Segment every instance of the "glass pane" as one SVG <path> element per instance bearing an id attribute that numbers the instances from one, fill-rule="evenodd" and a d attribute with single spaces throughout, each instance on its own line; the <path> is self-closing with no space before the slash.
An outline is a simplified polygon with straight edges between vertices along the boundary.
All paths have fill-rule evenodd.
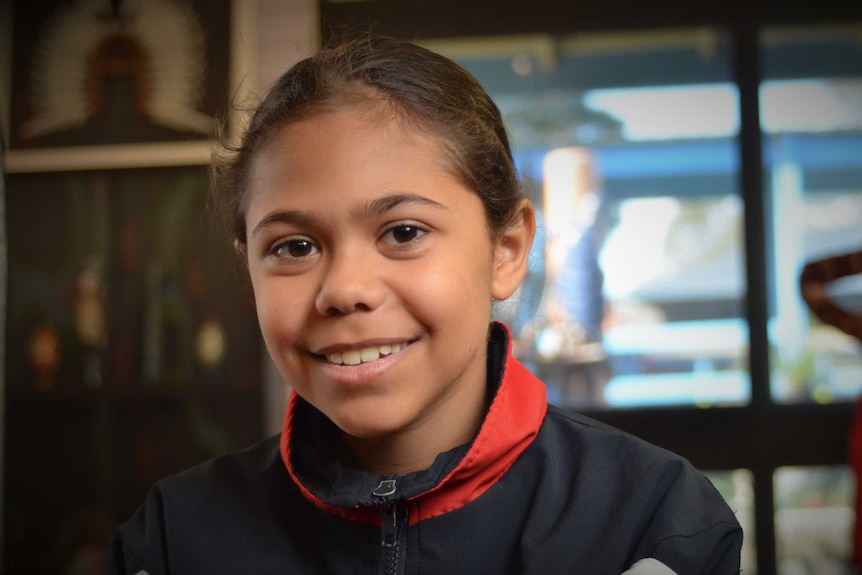
<path id="1" fill-rule="evenodd" d="M 850 567 L 852 532 L 855 516 L 853 504 L 855 496 L 855 485 L 850 468 L 843 466 L 826 466 L 822 467 L 780 467 L 773 476 L 775 507 L 775 522 L 777 569 L 778 575 L 850 575 Z"/>
<path id="2" fill-rule="evenodd" d="M 717 489 L 734 512 L 744 532 L 743 546 L 741 553 L 741 573 L 748 575 L 756 575 L 757 569 L 757 563 L 754 516 L 754 486 L 752 473 L 746 469 L 737 469 L 735 470 L 707 471 L 703 472 Z"/>
<path id="3" fill-rule="evenodd" d="M 858 42 L 860 26 L 798 30 L 772 29 L 763 35 L 762 45 L 764 80 L 761 86 L 761 124 L 764 134 L 764 176 L 768 226 L 767 253 L 770 309 L 769 336 L 771 347 L 772 397 L 779 402 L 817 402 L 850 401 L 862 393 L 862 355 L 858 338 L 820 319 L 823 297 L 807 306 L 800 288 L 800 276 L 809 263 L 818 281 L 808 285 L 841 310 L 841 315 L 861 315 L 862 301 L 862 255 L 849 267 L 839 267 L 823 260 L 846 257 L 862 249 L 862 54 Z"/>
<path id="4" fill-rule="evenodd" d="M 515 298 L 499 307 L 497 315 L 514 329 L 516 354 L 548 384 L 550 401 L 584 410 L 659 405 L 729 405 L 747 403 L 750 391 L 747 363 L 747 330 L 740 302 L 745 291 L 742 237 L 742 204 L 737 187 L 738 97 L 731 78 L 728 42 L 718 30 L 702 30 L 567 37 L 532 36 L 428 42 L 429 47 L 455 59 L 476 75 L 502 109 L 525 188 L 539 210 L 539 229 L 529 274 Z"/>

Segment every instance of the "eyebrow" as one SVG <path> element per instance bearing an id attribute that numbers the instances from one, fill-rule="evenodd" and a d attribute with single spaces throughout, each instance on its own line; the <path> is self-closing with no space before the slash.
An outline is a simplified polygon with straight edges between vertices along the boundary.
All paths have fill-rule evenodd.
<path id="1" fill-rule="evenodd" d="M 282 223 L 290 225 L 303 226 L 309 225 L 313 218 L 303 212 L 295 210 L 276 210 L 263 217 L 254 228 L 251 235 L 255 235 L 265 228 L 274 223 Z"/>
<path id="2" fill-rule="evenodd" d="M 423 196 L 409 193 L 397 193 L 378 198 L 369 203 L 364 211 L 368 214 L 374 216 L 380 216 L 404 204 L 416 204 L 428 206 L 438 209 L 447 209 L 445 205 Z M 305 212 L 296 210 L 276 210 L 263 217 L 254 228 L 251 235 L 254 236 L 266 227 L 274 223 L 280 223 L 302 227 L 310 225 L 317 219 Z"/>
<path id="3" fill-rule="evenodd" d="M 403 204 L 417 204 L 424 205 L 439 209 L 446 209 L 446 206 L 424 196 L 408 193 L 398 193 L 385 196 L 372 201 L 368 207 L 367 212 L 372 215 L 382 215 L 391 210 Z"/>

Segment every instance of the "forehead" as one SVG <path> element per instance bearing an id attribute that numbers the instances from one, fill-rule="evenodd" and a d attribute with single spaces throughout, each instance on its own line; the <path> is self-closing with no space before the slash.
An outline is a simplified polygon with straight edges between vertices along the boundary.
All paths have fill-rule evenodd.
<path id="1" fill-rule="evenodd" d="M 311 115 L 291 123 L 279 130 L 270 141 L 257 152 L 250 167 L 246 215 L 253 218 L 253 212 L 267 209 L 277 203 L 305 204 L 304 209 L 327 209 L 335 206 L 325 202 L 373 201 L 374 197 L 394 193 L 422 194 L 430 197 L 441 195 L 454 205 L 462 203 L 457 194 L 469 194 L 477 202 L 478 196 L 463 186 L 452 168 L 447 147 L 440 137 L 396 116 L 382 114 L 379 108 L 352 104 L 346 107 Z"/>
<path id="2" fill-rule="evenodd" d="M 403 174 L 411 169 L 436 170 L 454 175 L 446 143 L 441 137 L 408 120 L 401 114 L 386 114 L 387 105 L 361 102 L 330 110 L 320 110 L 289 123 L 277 131 L 255 154 L 250 163 L 249 176 L 251 191 L 266 183 L 267 177 L 294 178 L 323 178 L 343 173 L 348 168 L 365 172 L 374 171 L 378 176 Z"/>

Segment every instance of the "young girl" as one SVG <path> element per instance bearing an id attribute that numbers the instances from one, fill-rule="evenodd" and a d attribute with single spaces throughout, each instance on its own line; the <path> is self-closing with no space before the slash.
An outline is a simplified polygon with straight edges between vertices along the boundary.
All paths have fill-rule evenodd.
<path id="1" fill-rule="evenodd" d="M 590 419 L 546 405 L 545 387 L 511 356 L 511 336 L 504 325 L 491 322 L 492 301 L 508 299 L 524 276 L 535 228 L 533 207 L 519 193 L 511 152 L 498 109 L 473 78 L 451 61 L 412 44 L 372 37 L 327 49 L 293 67 L 274 86 L 256 112 L 237 152 L 215 170 L 232 218 L 236 248 L 248 264 L 262 335 L 277 368 L 293 390 L 281 434 L 241 452 L 224 456 L 157 483 L 136 515 L 118 529 L 111 550 L 113 573 L 394 574 L 645 574 L 738 573 L 742 533 L 732 513 L 710 483 L 685 460 Z"/>

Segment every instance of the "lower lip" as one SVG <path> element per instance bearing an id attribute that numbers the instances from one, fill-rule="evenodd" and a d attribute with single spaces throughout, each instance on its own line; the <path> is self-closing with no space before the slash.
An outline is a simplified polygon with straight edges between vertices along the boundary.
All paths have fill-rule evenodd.
<path id="1" fill-rule="evenodd" d="M 390 354 L 373 361 L 356 365 L 348 365 L 336 364 L 324 361 L 323 364 L 323 370 L 326 376 L 340 384 L 350 386 L 355 386 L 370 382 L 382 376 L 387 370 L 400 361 L 409 348 L 408 346 L 395 353 Z"/>

